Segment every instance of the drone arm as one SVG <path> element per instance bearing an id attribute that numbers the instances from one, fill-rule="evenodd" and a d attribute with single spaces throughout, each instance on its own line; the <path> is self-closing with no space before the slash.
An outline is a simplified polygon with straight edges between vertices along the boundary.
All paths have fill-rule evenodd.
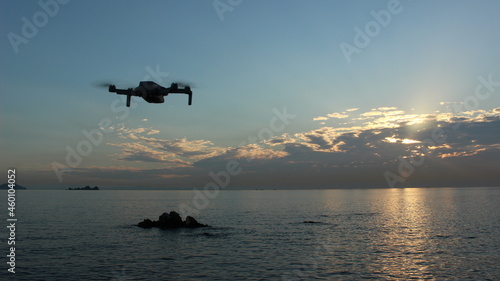
<path id="1" fill-rule="evenodd" d="M 188 105 L 192 105 L 192 92 L 190 88 L 188 87 L 187 87 L 183 89 L 173 89 L 171 88 L 169 89 L 169 93 L 176 94 L 187 94 L 188 96 Z"/>
<path id="2" fill-rule="evenodd" d="M 116 93 L 121 95 L 125 95 L 127 96 L 126 105 L 128 107 L 130 107 L 131 99 L 132 96 L 135 96 L 131 90 L 117 90 Z"/>
<path id="3" fill-rule="evenodd" d="M 130 107 L 131 99 L 131 95 L 127 95 L 127 99 L 126 104 L 127 107 Z"/>
<path id="4" fill-rule="evenodd" d="M 133 91 L 132 89 L 122 90 L 124 89 L 115 89 L 117 88 L 113 85 L 110 85 L 108 90 L 110 91 L 108 92 L 113 92 L 120 95 L 125 95 L 127 96 L 126 105 L 128 107 L 130 107 L 131 99 L 132 96 L 137 96 Z"/>
<path id="5" fill-rule="evenodd" d="M 112 92 L 120 95 L 135 96 L 141 96 L 141 95 L 135 92 L 132 88 L 126 89 L 115 89 L 117 88 L 113 85 L 110 85 L 109 88 L 109 92 Z"/>

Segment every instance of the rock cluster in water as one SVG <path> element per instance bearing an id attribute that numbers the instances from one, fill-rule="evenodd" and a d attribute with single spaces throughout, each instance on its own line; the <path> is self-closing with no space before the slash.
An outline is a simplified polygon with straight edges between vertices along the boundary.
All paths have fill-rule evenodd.
<path id="1" fill-rule="evenodd" d="M 206 227 L 207 225 L 197 222 L 193 217 L 189 216 L 183 221 L 178 213 L 174 211 L 169 212 L 171 213 L 166 213 L 166 212 L 159 216 L 159 221 L 153 221 L 149 219 L 146 219 L 139 223 L 138 226 L 144 228 L 150 228 L 154 227 L 165 228 L 189 228 Z"/>

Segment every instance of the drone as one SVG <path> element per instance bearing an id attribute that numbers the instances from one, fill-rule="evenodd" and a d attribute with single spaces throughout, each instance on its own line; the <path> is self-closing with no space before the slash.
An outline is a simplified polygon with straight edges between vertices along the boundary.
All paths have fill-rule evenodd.
<path id="1" fill-rule="evenodd" d="M 134 96 L 141 97 L 149 103 L 164 103 L 164 97 L 170 94 L 188 94 L 188 105 L 192 105 L 192 92 L 190 86 L 182 83 L 172 83 L 168 89 L 152 81 L 141 81 L 138 87 L 125 89 L 117 89 L 115 85 L 109 85 L 108 91 L 120 95 L 126 95 L 127 99 L 126 106 L 130 108 L 131 97 Z"/>

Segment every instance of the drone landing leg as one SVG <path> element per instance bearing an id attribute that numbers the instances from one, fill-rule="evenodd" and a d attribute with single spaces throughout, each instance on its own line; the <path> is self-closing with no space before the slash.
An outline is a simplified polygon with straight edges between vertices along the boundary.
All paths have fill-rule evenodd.
<path id="1" fill-rule="evenodd" d="M 130 107 L 131 97 L 131 95 L 127 95 L 127 101 L 126 106 L 129 107 Z"/>

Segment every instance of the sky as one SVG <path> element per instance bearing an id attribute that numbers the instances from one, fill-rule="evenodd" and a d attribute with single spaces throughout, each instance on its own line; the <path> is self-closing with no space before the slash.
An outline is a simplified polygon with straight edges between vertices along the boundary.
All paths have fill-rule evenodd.
<path id="1" fill-rule="evenodd" d="M 5 0 L 0 2 L 0 61 L 0 170 L 16 168 L 18 183 L 33 189 L 78 187 L 86 185 L 114 188 L 190 189 L 195 188 L 351 188 L 441 186 L 497 186 L 500 181 L 500 22 L 498 1 L 298 1 L 294 0 L 136 1 L 79 1 L 57 0 L 23 1 Z M 95 86 L 104 81 L 113 83 L 119 88 L 136 87 L 140 81 L 152 81 L 167 87 L 174 81 L 187 81 L 193 84 L 193 105 L 188 107 L 185 95 L 169 95 L 163 104 L 150 104 L 138 97 L 133 98 L 131 108 L 126 108 L 124 98 Z"/>

